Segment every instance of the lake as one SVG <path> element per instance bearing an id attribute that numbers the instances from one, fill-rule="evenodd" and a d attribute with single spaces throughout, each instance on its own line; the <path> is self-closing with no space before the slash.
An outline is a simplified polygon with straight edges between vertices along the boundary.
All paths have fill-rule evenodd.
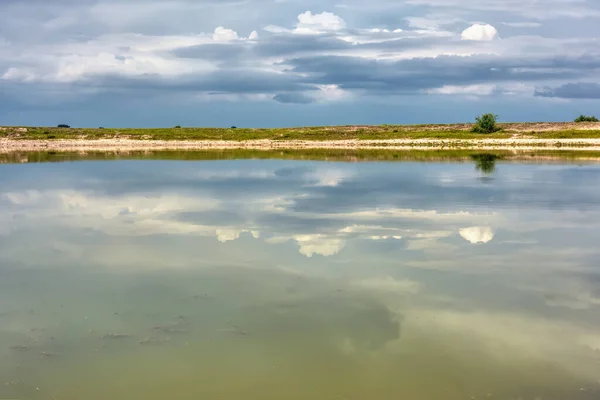
<path id="1" fill-rule="evenodd" d="M 471 162 L 330 162 L 283 160 L 223 160 L 219 161 L 129 160 L 0 164 L 0 399 L 114 400 L 149 399 L 371 400 L 474 399 L 600 399 L 600 164 L 493 162 L 484 158 Z"/>

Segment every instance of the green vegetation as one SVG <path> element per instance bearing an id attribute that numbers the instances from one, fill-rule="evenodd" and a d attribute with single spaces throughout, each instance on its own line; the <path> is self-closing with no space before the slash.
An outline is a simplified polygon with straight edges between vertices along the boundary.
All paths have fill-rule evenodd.
<path id="1" fill-rule="evenodd" d="M 7 138 L 15 140 L 82 139 L 92 140 L 101 139 L 166 140 L 227 140 L 231 141 L 264 140 L 285 141 L 292 140 L 315 141 L 344 140 L 437 139 L 446 140 L 464 140 L 481 139 L 480 127 L 487 132 L 491 121 L 488 117 L 480 116 L 477 124 L 424 125 L 340 126 L 284 128 L 190 128 L 186 127 L 178 128 L 127 129 L 115 128 L 61 128 L 39 127 L 0 127 L 0 138 Z M 548 139 L 571 138 L 600 138 L 600 129 L 579 129 L 576 123 L 493 123 L 493 132 L 485 134 L 485 139 L 532 138 Z"/>
<path id="2" fill-rule="evenodd" d="M 575 119 L 574 122 L 578 123 L 585 122 L 600 122 L 595 116 L 589 116 L 581 115 Z"/>
<path id="3" fill-rule="evenodd" d="M 312 140 L 316 141 L 339 140 L 412 139 L 475 139 L 480 136 L 469 131 L 469 125 L 460 126 L 448 125 L 416 125 L 414 126 L 347 126 L 325 127 L 279 128 L 178 128 L 127 129 L 107 128 L 103 129 L 85 128 L 47 128 L 43 127 L 7 128 L 4 132 L 0 127 L 0 137 L 8 137 L 12 139 L 47 139 L 48 134 L 54 135 L 58 139 L 108 139 L 112 138 L 146 140 L 230 140 L 234 141 L 257 140 Z M 489 137 L 506 138 L 510 135 L 500 133 Z"/>
<path id="4" fill-rule="evenodd" d="M 484 114 L 476 118 L 476 122 L 471 131 L 477 133 L 489 134 L 497 132 L 502 129 L 497 125 L 497 120 L 498 116 L 494 114 L 488 113 L 489 114 Z"/>

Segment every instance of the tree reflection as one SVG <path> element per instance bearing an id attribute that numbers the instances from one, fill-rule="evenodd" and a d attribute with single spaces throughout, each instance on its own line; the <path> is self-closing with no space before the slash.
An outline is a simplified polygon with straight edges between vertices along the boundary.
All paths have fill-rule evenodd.
<path id="1" fill-rule="evenodd" d="M 479 154 L 474 154 L 470 156 L 475 162 L 476 169 L 487 175 L 491 174 L 495 171 L 496 167 L 496 160 L 500 158 L 497 155 L 488 153 L 483 153 Z"/>

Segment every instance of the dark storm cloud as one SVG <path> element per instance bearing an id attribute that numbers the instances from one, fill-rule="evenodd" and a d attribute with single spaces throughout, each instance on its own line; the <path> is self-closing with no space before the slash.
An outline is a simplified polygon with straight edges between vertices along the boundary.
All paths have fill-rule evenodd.
<path id="1" fill-rule="evenodd" d="M 234 60 L 244 60 L 252 56 L 251 51 L 248 47 L 241 43 L 232 44 L 228 43 L 216 43 L 214 44 L 206 44 L 180 48 L 172 51 L 172 54 L 181 58 L 193 58 L 211 60 L 216 60 L 225 63 L 231 62 Z"/>
<path id="2" fill-rule="evenodd" d="M 589 82 L 582 82 L 580 83 L 568 83 L 554 88 L 550 87 L 546 87 L 536 90 L 535 95 L 541 97 L 553 97 L 569 99 L 600 99 L 600 84 Z"/>
<path id="3" fill-rule="evenodd" d="M 440 43 L 440 39 L 433 37 L 403 37 L 399 34 L 391 35 L 383 35 L 378 42 L 352 43 L 351 41 L 343 40 L 332 34 L 304 35 L 297 35 L 287 33 L 264 36 L 259 40 L 251 45 L 243 43 L 210 44 L 186 47 L 171 51 L 176 57 L 207 59 L 227 60 L 239 57 L 245 57 L 249 59 L 263 59 L 267 57 L 279 58 L 284 57 L 294 58 L 293 56 L 304 55 L 313 56 L 329 52 L 359 52 L 364 51 L 385 53 L 414 49 L 427 48 Z M 444 40 L 451 45 L 454 50 L 466 47 L 470 44 L 464 41 L 450 40 Z M 354 33 L 359 37 L 365 33 L 348 31 L 348 35 Z"/>
<path id="4" fill-rule="evenodd" d="M 468 85 L 495 82 L 516 83 L 563 79 L 570 79 L 591 73 L 600 66 L 600 60 L 587 57 L 504 58 L 498 56 L 478 55 L 466 57 L 452 56 L 441 56 L 434 58 L 418 58 L 396 61 L 383 61 L 351 56 L 305 56 L 284 61 L 281 66 L 285 68 L 284 72 L 271 72 L 252 67 L 251 63 L 260 59 L 255 50 L 243 43 L 231 44 L 208 44 L 175 50 L 174 54 L 181 57 L 205 58 L 221 65 L 221 69 L 211 72 L 167 77 L 155 74 L 128 77 L 120 75 L 89 75 L 84 80 L 71 84 L 72 88 L 96 88 L 100 90 L 127 93 L 193 92 L 247 94 L 254 93 L 276 93 L 272 98 L 279 103 L 290 104 L 310 104 L 316 99 L 301 92 L 316 90 L 316 85 L 326 85 L 335 84 L 344 89 L 364 91 L 381 94 L 412 94 L 447 85 Z M 600 86 L 596 84 L 586 86 L 570 84 L 555 90 L 546 89 L 536 92 L 538 96 L 551 97 L 596 98 L 600 96 Z M 297 41 L 306 49 L 319 43 L 317 38 Z M 266 51 L 270 42 L 265 40 L 260 51 Z M 274 56 L 279 43 L 277 38 L 276 46 L 269 50 Z M 39 84 L 31 84 L 32 90 L 44 86 Z M 366 46 L 373 49 L 374 44 Z"/>
<path id="5" fill-rule="evenodd" d="M 95 76 L 88 80 L 79 83 L 75 86 L 103 88 L 107 90 L 124 91 L 183 92 L 208 92 L 213 94 L 224 93 L 260 93 L 276 91 L 290 91 L 313 90 L 307 83 L 292 75 L 285 75 L 262 71 L 257 71 L 249 69 L 224 69 L 205 74 L 197 75 L 190 74 L 172 78 L 168 78 L 158 75 L 151 74 L 135 77 L 126 77 L 114 75 Z"/>
<path id="6" fill-rule="evenodd" d="M 180 48 L 172 51 L 175 56 L 185 58 L 214 59 L 228 59 L 243 56 L 249 59 L 261 59 L 265 57 L 279 57 L 292 54 L 303 53 L 313 54 L 320 51 L 347 50 L 352 48 L 352 44 L 341 40 L 332 35 L 303 35 L 281 34 L 274 34 L 265 37 L 249 46 L 245 43 L 237 43 L 207 44 Z"/>
<path id="7" fill-rule="evenodd" d="M 266 57 L 281 56 L 299 53 L 313 53 L 321 51 L 346 50 L 352 48 L 352 44 L 341 40 L 331 35 L 300 35 L 280 34 L 269 37 L 265 40 L 260 41 L 253 49 L 253 51 L 257 57 Z"/>
<path id="8" fill-rule="evenodd" d="M 348 56 L 326 56 L 298 58 L 284 62 L 294 72 L 308 75 L 310 83 L 337 84 L 346 89 L 366 89 L 379 92 L 400 92 L 409 93 L 423 89 L 439 87 L 445 85 L 465 85 L 489 82 L 517 82 L 572 78 L 600 67 L 600 60 L 592 60 L 585 58 L 508 59 L 496 56 L 482 56 L 465 57 L 453 56 L 441 56 L 434 58 L 417 58 L 393 62 L 373 60 Z"/>
<path id="9" fill-rule="evenodd" d="M 309 104 L 314 102 L 315 100 L 307 96 L 302 93 L 282 93 L 274 96 L 273 99 L 278 102 L 286 104 Z"/>

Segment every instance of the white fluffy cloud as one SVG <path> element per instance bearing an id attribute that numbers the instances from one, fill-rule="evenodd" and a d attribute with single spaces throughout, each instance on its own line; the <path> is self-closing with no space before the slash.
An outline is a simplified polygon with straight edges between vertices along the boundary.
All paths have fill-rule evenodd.
<path id="1" fill-rule="evenodd" d="M 218 41 L 220 42 L 224 41 L 243 40 L 257 40 L 259 37 L 257 31 L 252 31 L 248 37 L 240 37 L 237 32 L 231 29 L 226 28 L 222 26 L 218 26 L 220 27 L 215 28 L 212 38 L 214 41 Z"/>
<path id="2" fill-rule="evenodd" d="M 212 36 L 213 40 L 218 41 L 224 41 L 235 40 L 239 38 L 238 33 L 233 30 L 225 28 L 221 26 L 220 26 L 215 29 L 215 30 Z"/>
<path id="3" fill-rule="evenodd" d="M 325 12 L 318 14 L 313 14 L 310 10 L 298 15 L 298 23 L 295 32 L 301 34 L 313 34 L 322 33 L 330 31 L 337 31 L 345 28 L 345 20 L 334 14 L 329 12 Z"/>
<path id="4" fill-rule="evenodd" d="M 294 29 L 289 29 L 275 25 L 269 25 L 264 28 L 265 31 L 273 33 L 289 33 L 309 35 L 321 34 L 329 32 L 334 32 L 343 30 L 346 26 L 345 22 L 341 17 L 329 12 L 325 12 L 318 14 L 313 14 L 310 10 L 298 15 L 298 21 Z"/>
<path id="5" fill-rule="evenodd" d="M 242 233 L 251 233 L 252 237 L 256 239 L 260 238 L 260 232 L 255 230 L 240 229 L 232 228 L 216 228 L 216 234 L 218 241 L 224 243 L 237 240 Z"/>
<path id="6" fill-rule="evenodd" d="M 494 234 L 493 230 L 489 227 L 472 227 L 468 228 L 460 229 L 460 236 L 466 240 L 473 244 L 482 243 L 488 243 L 494 238 Z"/>
<path id="7" fill-rule="evenodd" d="M 499 34 L 497 30 L 494 26 L 488 24 L 484 25 L 480 24 L 475 24 L 462 32 L 461 37 L 462 40 L 479 41 L 490 41 L 494 40 L 499 39 Z"/>
<path id="8" fill-rule="evenodd" d="M 314 255 L 331 256 L 337 254 L 343 249 L 345 242 L 341 238 L 329 237 L 317 234 L 311 234 L 309 235 L 299 235 L 294 238 L 300 247 L 299 252 L 303 255 L 310 258 Z"/>
<path id="9" fill-rule="evenodd" d="M 87 80 L 94 76 L 112 74 L 128 77 L 155 75 L 165 77 L 177 77 L 189 74 L 208 74 L 219 69 L 212 60 L 182 59 L 169 54 L 172 51 L 183 48 L 215 43 L 221 45 L 244 42 L 256 42 L 259 37 L 257 31 L 252 31 L 248 37 L 243 37 L 233 30 L 219 25 L 212 33 L 203 33 L 192 35 L 169 35 L 159 36 L 124 33 L 103 35 L 89 41 L 67 43 L 59 45 L 32 46 L 31 52 L 23 52 L 19 55 L 18 66 L 12 66 L 0 73 L 0 79 L 21 82 L 51 82 L 68 83 Z"/>

